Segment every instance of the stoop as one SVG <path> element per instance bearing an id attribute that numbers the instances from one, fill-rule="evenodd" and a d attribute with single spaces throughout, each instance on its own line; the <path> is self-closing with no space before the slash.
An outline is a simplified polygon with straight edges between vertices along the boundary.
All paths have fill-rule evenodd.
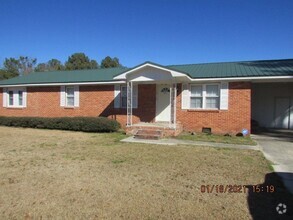
<path id="1" fill-rule="evenodd" d="M 168 123 L 138 123 L 126 128 L 126 132 L 127 134 L 134 135 L 135 138 L 140 139 L 150 139 L 157 140 L 161 138 L 168 137 L 176 136 L 180 134 L 183 130 L 183 128 L 181 124 L 177 123 L 176 128 L 177 129 L 171 128 L 170 128 Z"/>

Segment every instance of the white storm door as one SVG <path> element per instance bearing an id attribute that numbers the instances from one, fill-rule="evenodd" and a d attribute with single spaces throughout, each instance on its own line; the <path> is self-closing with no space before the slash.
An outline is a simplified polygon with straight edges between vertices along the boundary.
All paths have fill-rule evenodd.
<path id="1" fill-rule="evenodd" d="M 170 120 L 171 114 L 170 95 L 170 85 L 166 84 L 158 85 L 160 84 L 156 85 L 156 121 L 159 122 L 169 122 Z"/>

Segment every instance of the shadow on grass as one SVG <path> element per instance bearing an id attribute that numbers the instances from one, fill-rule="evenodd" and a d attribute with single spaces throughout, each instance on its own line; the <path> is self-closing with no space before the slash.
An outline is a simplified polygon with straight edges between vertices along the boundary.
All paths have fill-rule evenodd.
<path id="1" fill-rule="evenodd" d="M 293 173 L 277 173 L 273 172 L 266 175 L 265 178 L 265 182 L 260 184 L 257 186 L 253 186 L 251 185 L 247 186 L 248 190 L 248 204 L 250 212 L 252 219 L 256 220 L 265 219 L 293 219 L 293 196 L 284 186 L 282 180 L 280 176 L 286 176 L 286 178 L 293 180 Z M 285 211 L 285 213 L 281 214 L 277 213 L 277 206 L 280 206 L 279 211 Z M 278 204 L 285 204 L 286 206 L 286 211 L 284 209 L 284 207 Z"/>

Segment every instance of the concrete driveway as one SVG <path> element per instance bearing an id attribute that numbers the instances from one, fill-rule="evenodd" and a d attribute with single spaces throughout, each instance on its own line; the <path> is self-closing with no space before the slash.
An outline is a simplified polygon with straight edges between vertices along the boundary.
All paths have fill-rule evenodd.
<path id="1" fill-rule="evenodd" d="M 293 131 L 272 131 L 268 132 L 264 132 L 256 135 L 251 135 L 257 141 L 260 146 L 260 148 L 263 152 L 265 157 L 273 163 L 273 167 L 275 172 L 280 176 L 281 176 L 284 182 L 285 186 L 289 189 L 292 194 L 293 192 Z"/>

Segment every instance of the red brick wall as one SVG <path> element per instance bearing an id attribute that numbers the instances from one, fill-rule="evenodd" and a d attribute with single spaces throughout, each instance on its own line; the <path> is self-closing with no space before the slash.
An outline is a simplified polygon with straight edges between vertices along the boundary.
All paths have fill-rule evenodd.
<path id="1" fill-rule="evenodd" d="M 218 110 L 214 111 L 204 110 L 181 110 L 181 85 L 179 85 L 179 89 L 177 99 L 177 121 L 181 122 L 184 130 L 199 132 L 201 132 L 203 127 L 210 127 L 213 133 L 222 133 L 220 134 L 228 133 L 235 134 L 239 132 L 244 128 L 250 130 L 251 106 L 251 83 L 241 82 L 236 82 L 232 83 L 229 83 L 229 103 L 228 110 Z"/>
<path id="2" fill-rule="evenodd" d="M 138 85 L 138 107 L 137 109 L 133 109 L 133 118 L 132 116 L 133 123 L 144 122 L 154 122 L 155 120 L 156 108 L 155 109 L 156 97 L 156 85 L 146 84 L 144 85 Z M 113 102 L 109 109 L 105 109 L 101 116 L 105 116 L 119 121 L 123 127 L 126 125 L 126 121 L 127 119 L 126 115 L 127 113 L 127 109 L 117 109 L 113 108 L 114 105 Z M 114 92 L 112 91 L 111 98 L 113 99 L 114 95 Z M 112 90 L 115 88 L 112 85 Z"/>
<path id="3" fill-rule="evenodd" d="M 80 86 L 80 107 L 76 108 L 70 108 L 60 107 L 60 86 L 56 87 L 27 87 L 27 107 L 23 109 L 9 108 L 3 108 L 1 105 L 0 112 L 1 115 L 10 116 L 28 116 L 51 117 L 57 117 L 90 116 L 98 116 L 107 106 L 111 104 L 113 97 L 113 86 Z M 1 94 L 1 101 L 2 99 L 2 92 Z"/>
<path id="4" fill-rule="evenodd" d="M 0 115 L 5 116 L 28 116 L 51 117 L 97 116 L 103 116 L 118 120 L 124 128 L 126 121 L 126 109 L 115 109 L 113 100 L 114 96 L 114 85 L 96 85 L 94 86 L 80 86 L 80 107 L 74 108 L 70 108 L 60 107 L 60 87 L 27 87 L 27 107 L 23 109 L 7 108 L 3 108 L 2 101 L 2 91 L 0 94 L 0 100 L 1 104 L 0 111 Z M 250 83 L 230 83 L 229 87 L 229 110 L 225 111 L 194 111 L 181 109 L 181 85 L 178 85 L 177 108 L 177 121 L 181 122 L 185 130 L 200 132 L 203 127 L 211 127 L 213 133 L 236 133 L 240 131 L 244 128 L 250 129 Z M 154 122 L 156 109 L 156 85 L 148 85 L 138 85 L 138 108 L 133 110 L 133 124 L 140 121 L 147 122 Z"/>
<path id="5" fill-rule="evenodd" d="M 86 116 L 106 116 L 117 120 L 124 126 L 126 123 L 126 109 L 114 109 L 114 85 L 98 85 L 94 86 L 80 86 L 80 107 L 72 108 L 60 107 L 60 86 L 52 87 L 27 87 L 27 107 L 22 109 L 16 108 L 3 108 L 2 100 L 3 90 L 1 90 L 0 97 L 1 102 L 0 113 L 1 116 L 27 116 L 50 117 L 63 117 Z M 138 108 L 133 110 L 133 122 L 145 121 L 147 122 L 153 121 L 155 117 L 155 106 L 154 108 L 156 89 L 155 85 L 139 85 L 138 100 Z"/>

